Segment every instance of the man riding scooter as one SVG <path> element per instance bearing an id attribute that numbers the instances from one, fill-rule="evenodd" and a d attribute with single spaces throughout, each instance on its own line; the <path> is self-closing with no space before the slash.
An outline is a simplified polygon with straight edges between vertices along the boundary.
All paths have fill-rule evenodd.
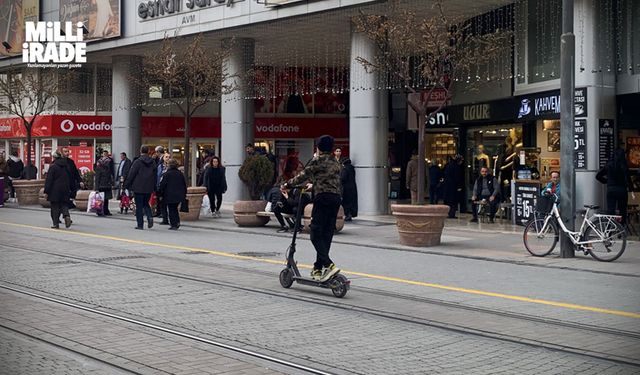
<path id="1" fill-rule="evenodd" d="M 329 257 L 330 248 L 335 228 L 337 214 L 341 203 L 341 187 L 340 176 L 341 166 L 332 153 L 334 142 L 333 136 L 324 135 L 319 138 L 317 145 L 318 153 L 299 174 L 288 181 L 282 186 L 283 190 L 290 186 L 296 186 L 302 183 L 307 183 L 312 186 L 314 192 L 312 216 L 310 227 L 310 238 L 317 253 L 317 258 L 311 273 L 312 278 L 322 282 L 329 279 L 340 271 Z"/>

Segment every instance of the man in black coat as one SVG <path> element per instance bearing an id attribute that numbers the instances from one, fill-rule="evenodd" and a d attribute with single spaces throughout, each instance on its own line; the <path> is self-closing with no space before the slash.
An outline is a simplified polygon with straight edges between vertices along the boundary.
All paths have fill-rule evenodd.
<path id="1" fill-rule="evenodd" d="M 115 180 L 118 185 L 123 184 L 126 179 L 131 168 L 132 162 L 127 156 L 125 152 L 120 152 L 120 162 L 118 166 L 116 176 L 116 180 Z M 118 191 L 118 198 L 124 192 Z"/>
<path id="2" fill-rule="evenodd" d="M 77 192 L 80 188 L 84 188 L 84 183 L 83 183 L 78 169 L 74 162 L 70 157 L 70 149 L 67 147 L 62 147 L 61 152 L 62 157 L 66 162 L 66 171 L 68 175 L 70 186 L 70 198 L 68 204 L 68 208 L 74 208 L 76 207 L 72 200 L 75 199 Z"/>
<path id="3" fill-rule="evenodd" d="M 131 189 L 134 193 L 134 198 L 136 206 L 136 215 L 137 225 L 135 229 L 143 230 L 144 216 L 148 217 L 147 218 L 149 228 L 153 228 L 153 218 L 151 208 L 149 205 L 149 201 L 151 194 L 154 190 L 156 185 L 156 162 L 148 154 L 149 150 L 148 146 L 142 146 L 140 150 L 141 155 L 133 163 L 124 184 L 126 189 Z"/>
<path id="4" fill-rule="evenodd" d="M 67 159 L 63 158 L 60 152 L 56 150 L 53 154 L 54 162 L 50 167 L 45 182 L 44 192 L 47 196 L 47 200 L 51 203 L 51 207 L 50 212 L 53 223 L 52 228 L 59 229 L 60 215 L 62 213 L 67 229 L 72 223 L 70 216 L 68 204 L 70 197 L 70 182 L 67 170 Z"/>
<path id="5" fill-rule="evenodd" d="M 183 174 L 177 169 L 178 163 L 176 159 L 171 158 L 167 163 L 168 167 L 167 171 L 163 174 L 158 190 L 158 191 L 167 207 L 170 226 L 169 230 L 177 230 L 180 225 L 180 219 L 178 209 L 178 205 L 185 202 L 187 191 L 186 181 Z"/>
<path id="6" fill-rule="evenodd" d="M 344 221 L 351 221 L 353 217 L 357 217 L 358 201 L 356 179 L 355 170 L 349 157 L 342 160 L 343 167 L 341 171 L 342 195 L 342 205 L 344 209 Z"/>

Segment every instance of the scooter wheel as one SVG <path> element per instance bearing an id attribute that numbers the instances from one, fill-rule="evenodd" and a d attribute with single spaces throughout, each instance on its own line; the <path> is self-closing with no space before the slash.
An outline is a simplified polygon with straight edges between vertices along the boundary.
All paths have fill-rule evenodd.
<path id="1" fill-rule="evenodd" d="M 334 279 L 332 283 L 331 289 L 335 297 L 341 298 L 345 296 L 349 288 L 349 283 L 348 279 L 344 276 L 340 274 L 339 273 Z"/>
<path id="2" fill-rule="evenodd" d="M 288 268 L 283 269 L 280 274 L 279 276 L 279 280 L 282 287 L 286 288 L 290 288 L 292 286 L 293 282 L 293 272 L 290 268 L 286 267 Z"/>

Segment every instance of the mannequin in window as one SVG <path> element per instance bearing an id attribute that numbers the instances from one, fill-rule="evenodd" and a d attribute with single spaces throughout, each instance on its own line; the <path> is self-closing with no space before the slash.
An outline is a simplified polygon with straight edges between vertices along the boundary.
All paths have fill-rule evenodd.
<path id="1" fill-rule="evenodd" d="M 479 174 L 481 168 L 486 167 L 490 169 L 491 162 L 489 156 L 485 153 L 484 146 L 481 144 L 477 146 L 477 153 L 474 159 L 474 173 Z"/>
<path id="2" fill-rule="evenodd" d="M 494 168 L 494 174 L 499 180 L 501 188 L 501 194 L 504 200 L 505 199 L 510 196 L 510 183 L 512 179 L 514 160 L 516 156 L 515 147 L 512 142 L 512 138 L 508 136 L 503 144 L 498 147 L 498 154 L 495 156 L 496 160 Z"/>

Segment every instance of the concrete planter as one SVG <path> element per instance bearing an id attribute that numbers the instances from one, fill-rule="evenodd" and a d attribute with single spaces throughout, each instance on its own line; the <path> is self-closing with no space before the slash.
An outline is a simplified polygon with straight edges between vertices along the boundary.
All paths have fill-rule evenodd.
<path id="1" fill-rule="evenodd" d="M 303 231 L 310 233 L 311 215 L 313 208 L 313 203 L 309 203 L 311 204 L 306 205 L 304 209 L 303 218 Z M 336 221 L 335 232 L 339 232 L 343 229 L 344 225 L 344 211 L 341 205 L 338 212 Z"/>
<path id="2" fill-rule="evenodd" d="M 445 220 L 448 214 L 449 207 L 445 205 L 411 205 L 391 204 L 392 214 L 396 216 L 400 242 L 402 245 L 423 247 L 436 246 L 441 243 L 441 237 Z"/>
<path id="3" fill-rule="evenodd" d="M 263 200 L 257 200 L 255 201 L 238 201 L 234 202 L 234 220 L 237 225 L 243 227 L 257 227 L 266 225 L 269 221 L 270 217 L 257 216 L 256 213 L 260 211 L 264 211 L 266 206 L 267 202 Z"/>
<path id="4" fill-rule="evenodd" d="M 46 208 L 50 208 L 51 206 L 50 202 L 47 199 L 47 197 L 44 192 L 44 188 L 42 188 L 39 190 L 38 197 L 38 202 L 42 207 Z"/>
<path id="5" fill-rule="evenodd" d="M 33 205 L 37 205 L 39 202 L 39 193 L 40 189 L 44 189 L 45 180 L 14 180 L 13 183 L 16 193 L 16 197 L 20 206 Z"/>
<path id="6" fill-rule="evenodd" d="M 206 188 L 202 187 L 187 187 L 187 198 L 189 201 L 189 213 L 180 212 L 180 221 L 195 221 L 199 220 L 200 210 L 202 204 L 203 198 L 206 193 Z"/>
<path id="7" fill-rule="evenodd" d="M 76 198 L 74 199 L 76 206 L 77 210 L 86 212 L 87 211 L 88 203 L 89 196 L 92 191 L 93 190 L 79 190 L 78 192 L 77 190 Z"/>

